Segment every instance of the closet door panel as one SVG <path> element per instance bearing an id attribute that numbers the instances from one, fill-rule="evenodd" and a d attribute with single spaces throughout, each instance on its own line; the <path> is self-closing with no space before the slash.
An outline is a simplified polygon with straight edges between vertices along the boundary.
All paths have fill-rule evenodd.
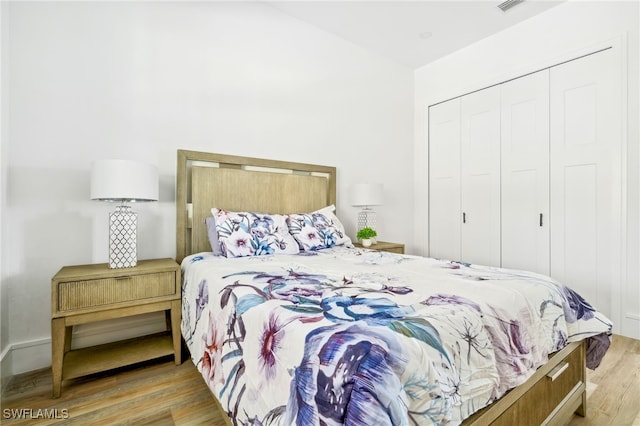
<path id="1" fill-rule="evenodd" d="M 565 197 L 563 208 L 565 217 L 560 238 L 564 239 L 565 247 L 570 248 L 564 252 L 564 274 L 575 282 L 580 284 L 579 293 L 589 301 L 597 299 L 597 283 L 598 269 L 598 222 L 596 217 L 598 208 L 597 191 L 597 175 L 598 169 L 595 164 L 585 164 L 566 167 L 562 177 L 564 181 L 563 190 Z"/>
<path id="2" fill-rule="evenodd" d="M 502 197 L 501 258 L 503 267 L 535 271 L 549 275 L 549 70 L 544 70 L 539 72 L 504 83 L 501 87 L 501 171 Z"/>
<path id="3" fill-rule="evenodd" d="M 553 230 L 551 236 L 551 275 L 567 284 L 607 315 L 611 314 L 611 288 L 620 280 L 621 210 L 621 88 L 619 54 L 614 48 L 552 68 L 551 73 L 551 217 Z"/>
<path id="4" fill-rule="evenodd" d="M 430 256 L 443 259 L 460 260 L 460 111 L 460 99 L 455 99 L 429 108 L 429 220 Z"/>
<path id="5" fill-rule="evenodd" d="M 461 205 L 463 216 L 461 236 L 461 259 L 466 262 L 494 266 L 500 266 L 500 113 L 500 88 L 496 86 L 473 93 L 461 98 Z"/>

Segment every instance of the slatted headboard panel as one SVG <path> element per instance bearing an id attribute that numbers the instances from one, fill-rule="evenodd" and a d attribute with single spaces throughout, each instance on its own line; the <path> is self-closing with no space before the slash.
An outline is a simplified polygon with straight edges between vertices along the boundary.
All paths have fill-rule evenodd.
<path id="1" fill-rule="evenodd" d="M 176 259 L 179 263 L 190 254 L 211 250 L 204 221 L 213 207 L 234 211 L 248 211 L 287 214 L 313 211 L 336 202 L 336 171 L 335 167 L 227 155 L 183 150 L 178 150 L 176 201 L 177 211 Z"/>

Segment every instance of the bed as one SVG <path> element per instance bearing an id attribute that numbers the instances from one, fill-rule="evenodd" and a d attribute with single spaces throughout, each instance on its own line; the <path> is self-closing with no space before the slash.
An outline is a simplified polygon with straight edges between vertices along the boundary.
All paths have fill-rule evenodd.
<path id="1" fill-rule="evenodd" d="M 354 248 L 335 214 L 336 168 L 325 166 L 179 150 L 177 169 L 177 259 L 182 265 L 182 335 L 193 361 L 232 424 L 290 425 L 389 424 L 537 425 L 566 423 L 574 413 L 586 414 L 585 367 L 595 368 L 608 347 L 612 323 L 569 288 L 546 277 L 532 273 Z M 256 238 L 238 237 L 235 232 L 247 232 Z"/>

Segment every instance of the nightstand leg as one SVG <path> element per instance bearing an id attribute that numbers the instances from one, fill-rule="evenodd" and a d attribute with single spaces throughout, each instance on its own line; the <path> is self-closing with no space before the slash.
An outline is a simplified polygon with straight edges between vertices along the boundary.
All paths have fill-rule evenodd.
<path id="1" fill-rule="evenodd" d="M 53 383 L 52 392 L 53 398 L 58 398 L 61 392 L 62 374 L 64 356 L 64 352 L 67 340 L 66 333 L 67 329 L 64 318 L 52 319 L 52 369 Z M 69 340 L 69 347 L 70 345 L 70 338 Z"/>
<path id="2" fill-rule="evenodd" d="M 165 316 L 166 330 L 172 330 L 172 322 L 171 313 L 172 309 L 170 310 L 165 311 Z"/>
<path id="3" fill-rule="evenodd" d="M 175 358 L 175 364 L 180 366 L 181 362 L 181 335 L 180 331 L 181 327 L 180 323 L 181 321 L 181 300 L 171 302 L 171 328 Z"/>
<path id="4" fill-rule="evenodd" d="M 73 326 L 66 326 L 65 329 L 64 350 L 64 354 L 65 354 L 71 350 L 71 344 L 72 336 Z"/>

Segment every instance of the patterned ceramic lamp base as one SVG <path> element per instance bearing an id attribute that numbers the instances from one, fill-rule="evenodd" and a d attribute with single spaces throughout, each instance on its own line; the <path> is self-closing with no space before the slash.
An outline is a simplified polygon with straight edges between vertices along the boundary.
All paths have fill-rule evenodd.
<path id="1" fill-rule="evenodd" d="M 136 236 L 137 220 L 137 214 L 131 210 L 130 206 L 118 206 L 114 212 L 110 213 L 109 220 L 109 267 L 113 269 L 133 267 L 137 265 L 137 252 L 136 248 L 137 244 Z"/>
<path id="2" fill-rule="evenodd" d="M 367 227 L 369 227 L 377 231 L 376 228 L 376 212 L 369 208 L 365 208 L 358 213 L 358 219 L 357 223 L 358 227 L 357 230 Z M 373 244 L 376 244 L 378 238 L 374 237 L 371 240 Z"/>

